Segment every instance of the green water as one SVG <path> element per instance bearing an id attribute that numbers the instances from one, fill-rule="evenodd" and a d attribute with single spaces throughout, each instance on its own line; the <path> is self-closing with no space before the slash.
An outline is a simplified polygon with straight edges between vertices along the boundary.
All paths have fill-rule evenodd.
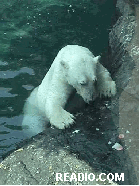
<path id="1" fill-rule="evenodd" d="M 23 115 L 22 114 L 23 104 L 33 88 L 39 85 L 40 83 L 58 52 L 63 46 L 70 44 L 77 44 L 88 48 L 96 55 L 106 55 L 108 44 L 108 34 L 111 27 L 111 18 L 114 13 L 114 6 L 112 0 L 93 1 L 91 0 L 80 1 L 76 0 L 34 0 L 26 1 L 28 0 L 20 1 L 16 0 L 10 1 L 6 0 L 0 3 L 0 157 L 9 151 L 15 148 L 17 143 L 23 139 L 21 125 Z"/>

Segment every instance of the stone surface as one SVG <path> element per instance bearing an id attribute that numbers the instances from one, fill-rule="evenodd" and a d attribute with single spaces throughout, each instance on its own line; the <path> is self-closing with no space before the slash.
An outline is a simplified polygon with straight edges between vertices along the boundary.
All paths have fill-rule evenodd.
<path id="1" fill-rule="evenodd" d="M 99 175 L 102 173 L 98 171 L 96 171 L 92 168 L 85 162 L 80 160 L 78 160 L 76 156 L 71 154 L 66 150 L 60 148 L 57 152 L 52 150 L 52 152 L 47 151 L 46 149 L 42 148 L 42 143 L 44 143 L 44 141 L 45 137 L 41 137 L 40 139 L 33 140 L 31 144 L 24 146 L 24 148 L 21 148 L 14 152 L 8 157 L 0 164 L 0 185 L 56 185 L 70 185 L 68 184 L 77 185 L 82 185 L 86 184 L 94 185 L 98 184 L 100 185 L 104 184 L 111 185 L 115 185 L 117 184 L 112 181 L 108 181 L 106 176 L 102 175 L 102 179 L 106 179 L 106 181 L 102 181 L 98 180 L 98 182 L 96 179 L 99 179 Z M 67 178 L 68 181 L 61 181 L 65 179 L 64 178 L 64 173 L 69 173 L 70 176 L 74 172 L 77 176 L 79 172 L 80 173 L 81 173 L 89 175 L 91 173 L 95 175 L 95 180 L 92 181 L 87 179 L 87 181 L 76 181 L 75 179 L 71 181 Z M 56 173 L 61 173 L 63 176 L 62 175 L 62 180 L 56 180 Z M 92 180 L 92 175 L 91 178 Z"/>
<path id="2" fill-rule="evenodd" d="M 138 32 L 139 16 L 138 18 L 139 10 L 136 4 L 134 7 L 134 9 L 132 9 L 131 3 L 129 4 L 124 1 L 118 0 L 117 5 L 122 15 L 117 21 L 109 35 L 112 59 L 113 59 L 112 68 L 115 67 L 114 77 L 116 81 L 118 89 L 118 94 L 113 101 L 112 108 L 113 116 L 115 124 L 119 127 L 119 133 L 124 135 L 124 139 L 125 153 L 127 158 L 126 162 L 128 171 L 130 175 L 128 179 L 130 184 L 138 184 L 139 180 L 139 124 L 138 126 L 139 120 L 139 104 L 138 106 L 139 94 L 139 57 Z M 130 164 L 131 161 L 131 166 Z M 136 174 L 136 179 L 135 177 Z"/>

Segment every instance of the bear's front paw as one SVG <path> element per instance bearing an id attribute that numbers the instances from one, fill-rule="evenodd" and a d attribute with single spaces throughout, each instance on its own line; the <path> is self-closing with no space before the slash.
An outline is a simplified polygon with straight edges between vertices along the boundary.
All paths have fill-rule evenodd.
<path id="1" fill-rule="evenodd" d="M 102 85 L 99 85 L 98 90 L 100 97 L 103 95 L 105 96 L 112 97 L 110 96 L 115 96 L 116 92 L 116 86 L 115 81 L 105 81 L 100 84 Z"/>
<path id="2" fill-rule="evenodd" d="M 71 114 L 68 112 L 64 110 L 63 109 L 61 113 L 60 111 L 58 115 L 56 112 L 50 120 L 50 123 L 56 127 L 60 129 L 63 129 L 68 127 L 72 124 L 74 123 L 74 119 L 75 117 Z"/>

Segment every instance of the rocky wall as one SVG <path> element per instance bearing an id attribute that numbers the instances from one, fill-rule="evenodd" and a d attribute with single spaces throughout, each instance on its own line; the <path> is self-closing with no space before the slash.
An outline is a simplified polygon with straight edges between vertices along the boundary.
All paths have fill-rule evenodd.
<path id="1" fill-rule="evenodd" d="M 109 35 L 110 56 L 111 66 L 112 72 L 117 85 L 117 93 L 116 97 L 112 101 L 112 114 L 114 123 L 118 126 L 119 133 L 124 135 L 124 146 L 126 157 L 125 166 L 129 173 L 127 178 L 129 184 L 138 184 L 139 178 L 139 123 L 139 111 L 138 113 L 139 107 L 138 103 L 139 97 L 138 98 L 139 92 L 139 34 L 138 36 L 139 30 L 139 12 L 138 1 L 132 1 L 118 0 L 116 6 L 120 14 L 119 18 L 113 27 Z"/>

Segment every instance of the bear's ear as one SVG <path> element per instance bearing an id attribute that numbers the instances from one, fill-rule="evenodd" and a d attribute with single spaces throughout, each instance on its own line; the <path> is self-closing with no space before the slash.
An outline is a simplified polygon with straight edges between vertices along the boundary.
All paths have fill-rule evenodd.
<path id="1" fill-rule="evenodd" d="M 101 57 L 102 56 L 98 56 L 93 58 L 95 63 L 99 62 Z"/>
<path id="2" fill-rule="evenodd" d="M 68 65 L 65 61 L 61 60 L 60 63 L 65 69 L 68 69 L 70 67 Z"/>

